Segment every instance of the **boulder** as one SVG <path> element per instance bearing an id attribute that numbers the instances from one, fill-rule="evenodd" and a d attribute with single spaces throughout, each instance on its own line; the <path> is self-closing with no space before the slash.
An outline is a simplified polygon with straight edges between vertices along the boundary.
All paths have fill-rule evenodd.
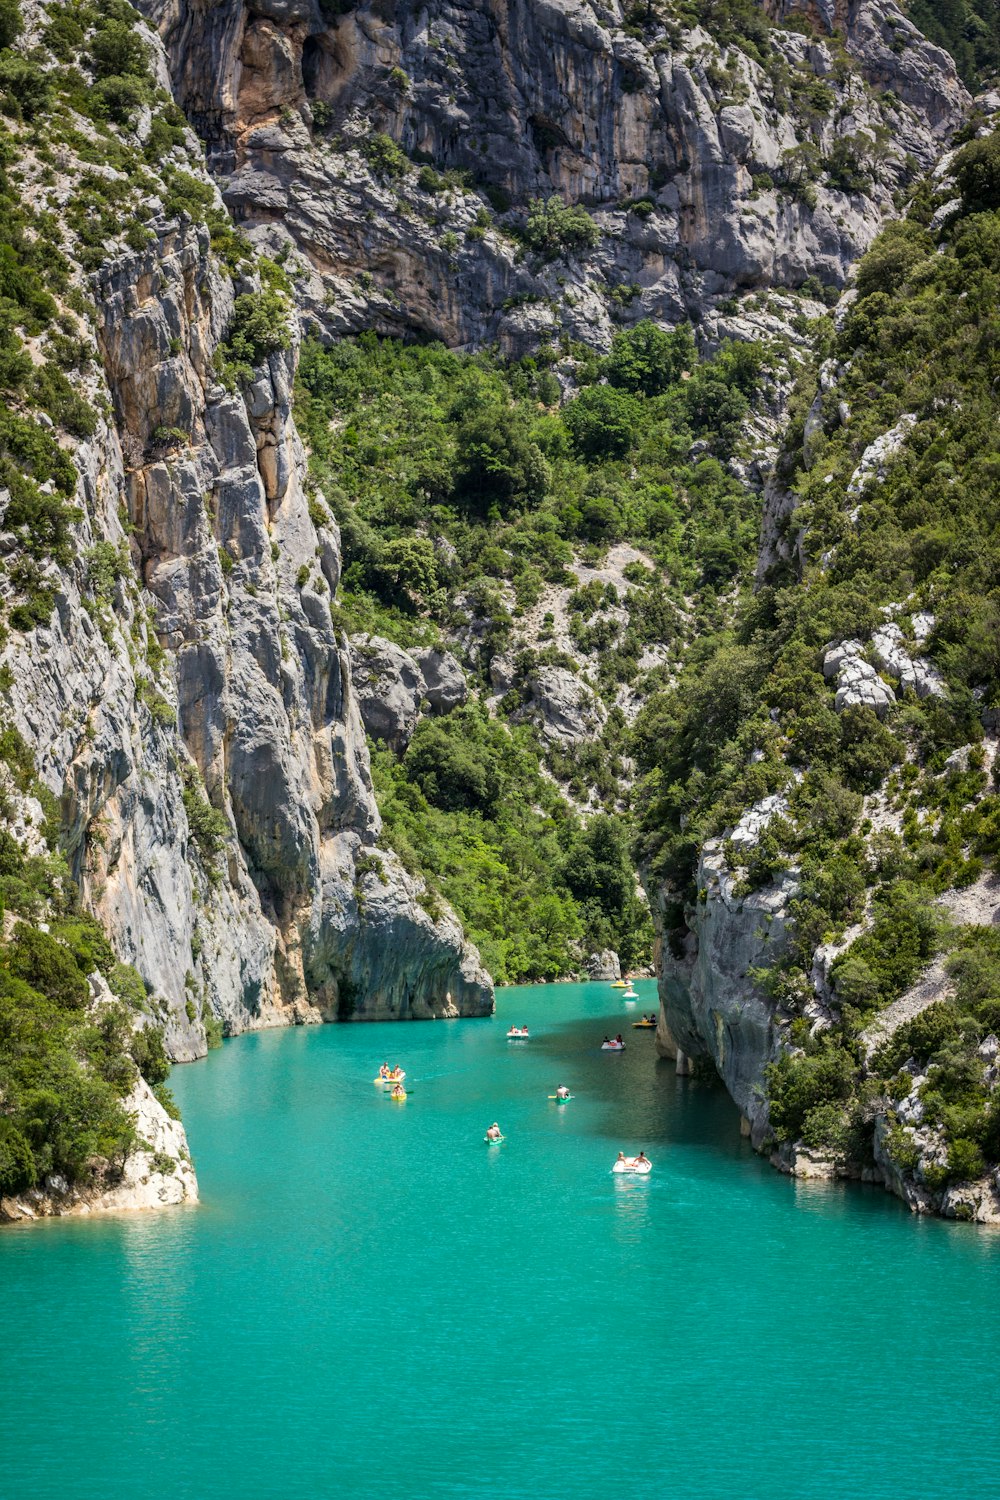
<path id="1" fill-rule="evenodd" d="M 421 702 L 426 691 L 422 670 L 410 653 L 382 637 L 363 634 L 351 639 L 351 681 L 366 732 L 374 739 L 383 741 L 399 753 L 405 750 L 418 720 Z"/>
<path id="2" fill-rule="evenodd" d="M 541 666 L 530 675 L 526 684 L 530 698 L 520 715 L 537 723 L 543 739 L 549 744 L 571 745 L 593 739 L 607 720 L 607 710 L 591 688 L 583 679 L 565 667 Z"/>
<path id="3" fill-rule="evenodd" d="M 445 713 L 463 704 L 468 699 L 468 685 L 463 671 L 457 659 L 452 653 L 435 648 L 429 648 L 413 652 L 413 658 L 422 674 L 424 682 L 424 696 L 435 711 Z"/>
<path id="4" fill-rule="evenodd" d="M 586 961 L 586 970 L 589 979 L 610 981 L 621 979 L 620 961 L 617 953 L 613 950 L 608 949 L 590 954 Z"/>

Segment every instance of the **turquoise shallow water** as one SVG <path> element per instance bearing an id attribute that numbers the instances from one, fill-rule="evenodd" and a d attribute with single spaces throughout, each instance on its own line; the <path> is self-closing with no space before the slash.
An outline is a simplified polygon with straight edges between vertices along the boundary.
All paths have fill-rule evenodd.
<path id="1" fill-rule="evenodd" d="M 361 1499 L 390 1489 L 416 1500 L 661 1497 L 749 1500 L 996 1498 L 1000 1329 L 1000 1234 L 915 1219 L 877 1190 L 797 1186 L 773 1173 L 738 1140 L 735 1113 L 723 1094 L 680 1079 L 654 1057 L 652 1034 L 624 1029 L 655 991 L 646 983 L 632 1013 L 606 984 L 501 991 L 494 1021 L 307 1029 L 243 1037 L 171 1078 L 186 1119 L 204 1201 L 201 1208 L 99 1221 L 58 1222 L 0 1232 L 0 1435 L 4 1500 Z M 404 1061 L 413 1094 L 394 1105 L 370 1083 L 383 1056 Z M 657 1165 L 649 1180 L 617 1179 L 608 1172 L 618 1148 L 647 1148 Z M 598 1042 L 609 1027 L 626 1031 L 625 1055 L 601 1054 Z M 528 1020 L 530 1043 L 507 1044 L 506 1025 Z M 509 1139 L 487 1149 L 482 1130 L 496 1117 Z M 563 1080 L 577 1096 L 561 1108 L 545 1098 Z"/>

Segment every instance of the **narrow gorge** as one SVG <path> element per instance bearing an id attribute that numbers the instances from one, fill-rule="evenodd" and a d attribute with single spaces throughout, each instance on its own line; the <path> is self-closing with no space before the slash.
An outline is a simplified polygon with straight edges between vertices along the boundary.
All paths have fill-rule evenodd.
<path id="1" fill-rule="evenodd" d="M 881 0 L 839 4 L 494 0 L 486 6 L 302 0 L 0 2 L 0 911 L 0 1220 L 194 1199 L 198 1191 L 166 1071 L 238 1033 L 288 1024 L 490 1016 L 496 984 L 656 970 L 662 999 L 657 1044 L 682 1073 L 728 1088 L 753 1143 L 786 1172 L 879 1181 L 921 1213 L 1000 1221 L 1000 970 L 996 746 L 1000 711 L 996 395 L 1000 266 L 1000 44 Z"/>

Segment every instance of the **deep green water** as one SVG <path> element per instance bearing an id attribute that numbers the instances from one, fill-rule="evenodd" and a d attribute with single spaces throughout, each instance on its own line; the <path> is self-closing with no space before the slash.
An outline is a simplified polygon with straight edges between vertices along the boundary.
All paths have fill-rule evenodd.
<path id="1" fill-rule="evenodd" d="M 734 1111 L 722 1093 L 680 1079 L 654 1057 L 652 1034 L 628 1030 L 624 1056 L 601 1054 L 600 1037 L 636 1016 L 606 984 L 501 991 L 494 1021 L 305 1029 L 243 1037 L 171 1078 L 184 1112 L 204 1200 L 199 1208 L 109 1220 L 56 1222 L 1 1231 L 0 1494 L 6 1500 L 357 1499 L 391 1492 L 418 1500 L 657 1497 L 774 1500 L 826 1497 L 908 1500 L 999 1495 L 1000 1234 L 916 1219 L 875 1189 L 795 1185 L 773 1173 L 739 1141 Z M 383 1056 L 404 1061 L 413 1092 L 405 1104 L 393 1104 L 370 1083 Z M 649 1150 L 656 1170 L 643 1181 L 608 1174 L 618 1148 Z M 530 1043 L 507 1044 L 506 1025 L 528 1020 Z M 491 1150 L 481 1136 L 495 1117 L 509 1139 Z M 563 1080 L 577 1096 L 561 1108 L 545 1098 Z"/>

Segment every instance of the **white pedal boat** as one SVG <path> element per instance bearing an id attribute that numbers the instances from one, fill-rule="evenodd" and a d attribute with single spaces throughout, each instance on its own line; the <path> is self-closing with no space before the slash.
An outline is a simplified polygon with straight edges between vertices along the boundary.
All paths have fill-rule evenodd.
<path id="1" fill-rule="evenodd" d="M 620 1044 L 616 1042 L 606 1042 L 602 1044 L 601 1050 L 607 1050 L 617 1052 L 625 1050 L 625 1043 Z"/>
<path id="2" fill-rule="evenodd" d="M 513 1028 L 507 1031 L 506 1037 L 508 1041 L 524 1041 L 529 1040 L 529 1032 L 527 1029 L 523 1030 Z"/>
<path id="3" fill-rule="evenodd" d="M 652 1169 L 652 1163 L 648 1160 L 640 1162 L 635 1158 L 626 1158 L 622 1160 L 616 1160 L 611 1171 L 616 1174 L 643 1175 L 649 1174 Z"/>

